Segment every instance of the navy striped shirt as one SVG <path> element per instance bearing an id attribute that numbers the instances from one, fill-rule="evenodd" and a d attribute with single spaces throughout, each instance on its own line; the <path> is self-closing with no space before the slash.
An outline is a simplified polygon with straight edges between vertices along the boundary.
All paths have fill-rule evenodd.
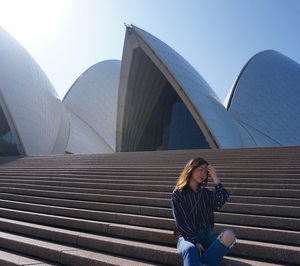
<path id="1" fill-rule="evenodd" d="M 215 191 L 208 188 L 203 188 L 199 187 L 196 192 L 188 185 L 185 190 L 186 191 L 180 192 L 179 188 L 175 188 L 172 194 L 172 209 L 176 224 L 180 235 L 186 238 L 193 238 L 198 230 L 207 229 L 213 229 L 214 225 L 214 211 L 220 210 L 221 208 L 229 198 L 229 195 L 227 191 L 220 182 L 219 184 L 215 185 Z M 193 207 L 197 199 L 201 193 L 201 198 L 196 207 L 190 215 L 190 211 Z"/>

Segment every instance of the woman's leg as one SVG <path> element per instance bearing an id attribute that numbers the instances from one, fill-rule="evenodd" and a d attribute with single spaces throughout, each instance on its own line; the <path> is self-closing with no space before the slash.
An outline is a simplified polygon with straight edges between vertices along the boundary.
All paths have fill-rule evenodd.
<path id="1" fill-rule="evenodd" d="M 184 265 L 185 266 L 200 266 L 199 258 L 198 253 L 198 249 L 195 245 L 195 244 L 188 240 L 186 240 L 182 237 L 180 237 L 178 241 L 177 247 L 179 254 L 183 257 Z"/>
<path id="2" fill-rule="evenodd" d="M 233 231 L 229 229 L 225 229 L 227 230 L 224 230 L 222 235 L 219 237 L 221 238 L 219 238 L 222 243 L 227 246 L 231 248 L 235 243 L 236 241 L 236 237 Z"/>
<path id="3" fill-rule="evenodd" d="M 201 263 L 206 264 L 212 266 L 219 265 L 223 258 L 233 246 L 235 243 L 236 239 L 235 235 L 232 230 L 227 229 L 222 231 L 218 237 L 210 246 L 201 257 L 200 260 Z"/>

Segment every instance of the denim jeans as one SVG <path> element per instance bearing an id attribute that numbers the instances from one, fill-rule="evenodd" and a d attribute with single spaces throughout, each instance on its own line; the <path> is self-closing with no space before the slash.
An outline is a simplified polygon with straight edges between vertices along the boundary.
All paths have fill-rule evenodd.
<path id="1" fill-rule="evenodd" d="M 218 235 L 214 235 L 211 230 L 202 230 L 198 231 L 195 240 L 196 243 L 201 243 L 205 250 L 202 256 L 199 258 L 198 252 L 198 248 L 196 246 L 191 240 L 180 237 L 177 244 L 178 253 L 183 256 L 184 266 L 198 266 L 203 264 L 206 265 L 215 266 L 219 265 L 223 258 L 234 244 L 234 243 L 229 247 L 223 244 L 219 239 L 222 235 L 223 231 Z"/>

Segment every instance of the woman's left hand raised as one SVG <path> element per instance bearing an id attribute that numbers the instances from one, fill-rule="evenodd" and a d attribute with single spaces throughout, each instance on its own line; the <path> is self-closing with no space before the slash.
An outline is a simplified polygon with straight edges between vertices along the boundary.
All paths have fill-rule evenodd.
<path id="1" fill-rule="evenodd" d="M 217 176 L 215 168 L 211 165 L 209 165 L 208 164 L 207 169 L 214 183 L 217 184 L 220 182 Z"/>

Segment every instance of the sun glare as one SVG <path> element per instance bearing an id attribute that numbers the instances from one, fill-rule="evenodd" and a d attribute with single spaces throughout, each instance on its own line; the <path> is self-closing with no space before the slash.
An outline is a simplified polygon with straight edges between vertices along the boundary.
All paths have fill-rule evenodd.
<path id="1" fill-rule="evenodd" d="M 0 25 L 7 31 L 20 41 L 33 41 L 44 37 L 56 31 L 62 19 L 65 4 L 65 0 L 0 0 Z"/>

